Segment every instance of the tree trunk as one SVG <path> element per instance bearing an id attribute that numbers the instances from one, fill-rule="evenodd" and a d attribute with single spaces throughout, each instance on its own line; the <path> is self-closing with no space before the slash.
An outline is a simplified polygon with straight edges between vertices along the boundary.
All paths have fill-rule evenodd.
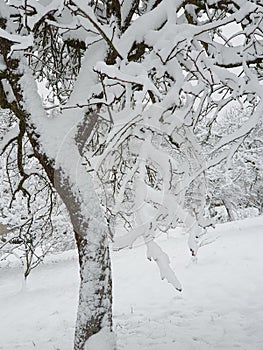
<path id="1" fill-rule="evenodd" d="M 224 207 L 225 205 L 225 209 L 226 209 L 229 221 L 235 221 L 235 216 L 231 207 L 231 202 L 225 198 L 222 200 Z"/>
<path id="2" fill-rule="evenodd" d="M 111 271 L 109 253 L 109 249 L 105 239 L 101 242 L 99 247 L 93 244 L 88 242 L 86 237 L 80 237 L 77 235 L 76 239 L 79 253 L 80 271 L 80 278 L 79 301 L 77 319 L 75 333 L 75 337 L 74 350 L 82 350 L 87 339 L 98 332 L 105 327 L 111 330 L 112 324 L 112 308 Z"/>
<path id="3" fill-rule="evenodd" d="M 78 251 L 80 271 L 80 279 L 79 300 L 75 334 L 74 350 L 83 350 L 86 342 L 91 336 L 97 333 L 102 329 L 106 328 L 112 330 L 112 289 L 111 266 L 107 233 L 107 227 L 104 222 L 102 212 L 98 199 L 94 200 L 95 191 L 92 184 L 89 192 L 90 199 L 93 207 L 97 207 L 95 211 L 99 215 L 85 211 L 81 197 L 77 199 L 70 186 L 61 172 L 57 172 L 56 177 L 55 186 L 67 208 L 72 222 Z M 91 182 L 93 180 L 88 175 L 86 180 Z M 93 193 L 90 192 L 93 188 Z"/>
<path id="4" fill-rule="evenodd" d="M 54 169 L 51 179 L 56 189 L 67 209 L 73 226 L 78 252 L 80 271 L 80 277 L 79 300 L 75 333 L 74 350 L 84 350 L 86 341 L 93 335 L 105 328 L 112 332 L 112 284 L 111 265 L 108 240 L 107 234 L 108 230 L 104 220 L 102 210 L 96 193 L 94 189 L 91 177 L 87 174 L 86 182 L 89 182 L 88 191 L 79 187 L 79 196 L 74 190 L 64 171 Z M 52 171 L 46 169 L 49 176 Z M 43 155 L 39 158 L 43 163 Z M 44 161 L 44 167 L 48 167 Z M 82 192 L 86 192 L 84 196 Z M 87 210 L 86 206 L 90 207 Z"/>
<path id="5" fill-rule="evenodd" d="M 68 211 L 74 231 L 78 252 L 80 271 L 80 277 L 79 300 L 75 333 L 74 350 L 84 350 L 86 341 L 93 335 L 97 333 L 102 329 L 106 328 L 112 332 L 112 284 L 111 265 L 107 233 L 108 229 L 104 221 L 103 214 L 97 195 L 94 189 L 91 177 L 87 174 L 86 181 L 89 185 L 87 191 L 87 183 L 84 189 L 78 186 L 78 191 L 74 190 L 70 181 L 64 171 L 50 168 L 50 162 L 47 162 L 45 154 L 39 154 L 38 148 L 34 148 L 35 153 L 65 205 Z M 33 146 L 34 141 L 31 139 Z"/>

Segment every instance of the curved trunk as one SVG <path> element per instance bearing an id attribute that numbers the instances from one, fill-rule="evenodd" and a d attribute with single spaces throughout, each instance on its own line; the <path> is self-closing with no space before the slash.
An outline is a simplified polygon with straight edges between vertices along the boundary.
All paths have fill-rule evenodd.
<path id="1" fill-rule="evenodd" d="M 78 152 L 76 144 L 73 139 L 62 161 L 58 167 L 55 162 L 56 154 L 60 149 L 60 144 L 56 145 L 56 149 L 47 154 L 45 145 L 53 138 L 49 128 L 42 128 L 42 122 L 48 122 L 37 92 L 37 86 L 29 73 L 25 78 L 18 68 L 19 60 L 8 59 L 7 55 L 10 50 L 10 43 L 4 39 L 0 39 L 0 52 L 4 55 L 8 70 L 8 78 L 16 100 L 9 104 L 5 96 L 0 96 L 0 106 L 5 102 L 19 120 L 19 126 L 24 128 L 32 146 L 35 156 L 39 161 L 51 182 L 57 191 L 68 210 L 74 230 L 79 255 L 80 273 L 79 303 L 77 317 L 74 350 L 84 350 L 86 341 L 93 335 L 104 329 L 111 331 L 112 323 L 112 289 L 111 270 L 107 232 L 107 227 L 104 222 L 102 210 L 90 176 L 86 173 L 85 169 L 80 169 L 80 182 L 72 175 L 78 162 L 73 163 Z M 23 77 L 25 81 L 21 83 Z"/>
<path id="2" fill-rule="evenodd" d="M 108 230 L 103 218 L 103 214 L 99 202 L 97 195 L 93 187 L 92 180 L 88 174 L 84 188 L 78 187 L 79 193 L 74 189 L 63 170 L 53 170 L 52 176 L 53 184 L 65 205 L 68 211 L 73 226 L 78 253 L 80 270 L 80 277 L 79 300 L 75 333 L 74 350 L 84 350 L 86 341 L 93 335 L 97 334 L 100 330 L 105 329 L 112 332 L 112 280 L 108 238 L 107 236 Z M 113 350 L 116 348 L 113 343 Z M 87 183 L 89 183 L 88 188 L 87 192 Z M 48 174 L 52 173 L 47 171 Z"/>

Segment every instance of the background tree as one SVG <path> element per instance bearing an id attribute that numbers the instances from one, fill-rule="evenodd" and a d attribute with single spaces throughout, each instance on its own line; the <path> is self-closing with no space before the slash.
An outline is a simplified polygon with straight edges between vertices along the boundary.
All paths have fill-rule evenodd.
<path id="1" fill-rule="evenodd" d="M 0 247 L 0 259 L 5 260 L 11 253 L 20 259 L 24 268 L 24 276 L 27 277 L 33 268 L 37 266 L 43 259 L 47 252 L 59 249 L 74 246 L 72 239 L 72 231 L 68 221 L 67 214 L 56 192 L 52 187 L 39 163 L 34 157 L 32 148 L 26 135 L 21 133 L 17 125 L 14 115 L 8 113 L 2 112 L 1 118 L 0 147 L 1 160 L 0 169 L 1 179 L 0 220 L 1 224 L 7 226 L 1 238 Z"/>
<path id="2" fill-rule="evenodd" d="M 115 246 L 119 249 L 142 237 L 147 245 L 147 256 L 154 259 L 160 267 L 161 274 L 179 290 L 180 285 L 169 266 L 169 260 L 154 240 L 157 233 L 183 220 L 190 233 L 189 245 L 194 256 L 201 243 L 197 240 L 208 223 L 203 219 L 206 192 L 205 171 L 233 155 L 239 144 L 257 124 L 262 113 L 262 6 L 259 2 L 238 0 L 226 2 L 218 1 L 95 1 L 41 1 L 29 0 L 23 3 L 15 0 L 11 3 L 1 2 L 0 40 L 1 72 L 0 98 L 1 108 L 10 110 L 17 119 L 20 135 L 26 134 L 36 158 L 67 208 L 74 231 L 79 255 L 81 282 L 75 341 L 75 350 L 83 349 L 87 339 L 103 329 L 110 333 L 112 322 L 111 278 L 108 239 L 108 229 L 94 186 L 94 182 L 87 170 L 96 172 L 104 183 L 111 181 L 106 187 L 116 195 L 107 207 L 124 220 L 132 223 L 128 228 L 129 234 L 115 239 Z M 208 120 L 204 132 L 208 135 L 214 120 L 227 109 L 233 98 L 250 111 L 246 121 L 232 133 L 223 136 L 204 153 L 198 126 L 204 119 Z M 20 173 L 22 178 L 27 178 L 28 172 Z M 118 210 L 123 202 L 125 210 Z M 18 156 L 17 167 L 21 171 Z M 195 200 L 188 201 L 195 194 Z M 42 84 L 42 92 L 37 91 Z"/>
<path id="3" fill-rule="evenodd" d="M 220 220 L 236 220 L 251 215 L 258 215 L 262 214 L 262 177 L 263 173 L 262 162 L 262 119 L 258 124 L 256 128 L 241 141 L 233 157 L 227 162 L 219 164 L 207 172 L 207 182 L 208 196 L 211 200 L 209 203 L 209 209 L 212 215 L 217 215 Z M 233 107 L 225 114 L 220 116 L 214 123 L 209 136 L 210 143 L 218 142 L 222 135 L 227 135 L 236 130 L 247 120 L 247 110 L 241 110 L 237 107 Z M 208 139 L 204 141 L 208 144 Z"/>

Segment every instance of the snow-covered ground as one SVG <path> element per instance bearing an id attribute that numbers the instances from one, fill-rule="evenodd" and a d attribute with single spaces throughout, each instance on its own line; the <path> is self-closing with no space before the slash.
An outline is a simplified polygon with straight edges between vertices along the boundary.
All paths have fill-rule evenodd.
<path id="1" fill-rule="evenodd" d="M 127 250 L 113 254 L 114 286 L 114 318 L 119 350 L 207 350 L 216 349 L 263 350 L 263 217 L 216 226 L 213 235 L 220 236 L 216 241 L 200 250 L 197 264 L 192 262 L 187 249 L 186 237 L 180 234 L 171 233 L 168 241 L 164 236 L 161 240 L 161 246 L 169 254 L 172 264 L 183 286 L 183 293 L 176 292 L 167 282 L 160 280 L 158 269 L 154 262 L 149 262 L 145 257 L 145 247 L 140 246 L 132 250 Z M 67 252 L 58 257 L 49 257 L 46 263 L 33 271 L 26 285 L 22 288 L 21 270 L 17 267 L 1 267 L 0 276 L 0 350 L 71 350 L 73 341 L 78 289 L 78 273 L 77 260 L 73 252 Z"/>

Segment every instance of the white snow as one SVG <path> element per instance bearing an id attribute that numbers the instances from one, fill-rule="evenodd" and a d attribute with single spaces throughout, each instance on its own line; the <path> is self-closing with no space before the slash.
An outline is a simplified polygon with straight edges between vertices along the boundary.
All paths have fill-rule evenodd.
<path id="1" fill-rule="evenodd" d="M 89 338 L 88 340 L 85 344 L 85 350 L 113 350 L 115 345 L 116 341 L 114 333 L 110 332 L 110 330 L 106 328 L 102 328 L 101 331 L 94 335 Z"/>
<path id="2" fill-rule="evenodd" d="M 8 40 L 18 44 L 13 45 L 12 50 L 12 51 L 17 50 L 23 50 L 29 47 L 33 44 L 33 35 L 31 34 L 27 36 L 23 36 L 14 34 L 10 34 L 9 32 L 4 30 L 5 29 L 0 28 L 0 37 Z"/>
<path id="3" fill-rule="evenodd" d="M 113 254 L 114 292 L 114 321 L 117 338 L 118 350 L 236 350 L 263 350 L 262 326 L 263 322 L 263 259 L 262 255 L 263 239 L 263 217 L 259 217 L 217 226 L 211 235 L 219 237 L 215 242 L 200 249 L 197 263 L 192 262 L 188 249 L 186 236 L 180 231 L 169 232 L 169 240 L 166 236 L 159 237 L 158 242 L 163 250 L 167 253 L 183 287 L 183 291 L 179 294 L 167 281 L 161 281 L 156 265 L 145 258 L 146 246 L 142 245 Z M 74 325 L 77 307 L 78 278 L 77 254 L 73 251 L 56 256 L 51 256 L 30 276 L 26 286 L 22 288 L 21 269 L 12 262 L 8 267 L 1 266 L 0 275 L 0 350 L 71 350 L 74 336 Z"/>

